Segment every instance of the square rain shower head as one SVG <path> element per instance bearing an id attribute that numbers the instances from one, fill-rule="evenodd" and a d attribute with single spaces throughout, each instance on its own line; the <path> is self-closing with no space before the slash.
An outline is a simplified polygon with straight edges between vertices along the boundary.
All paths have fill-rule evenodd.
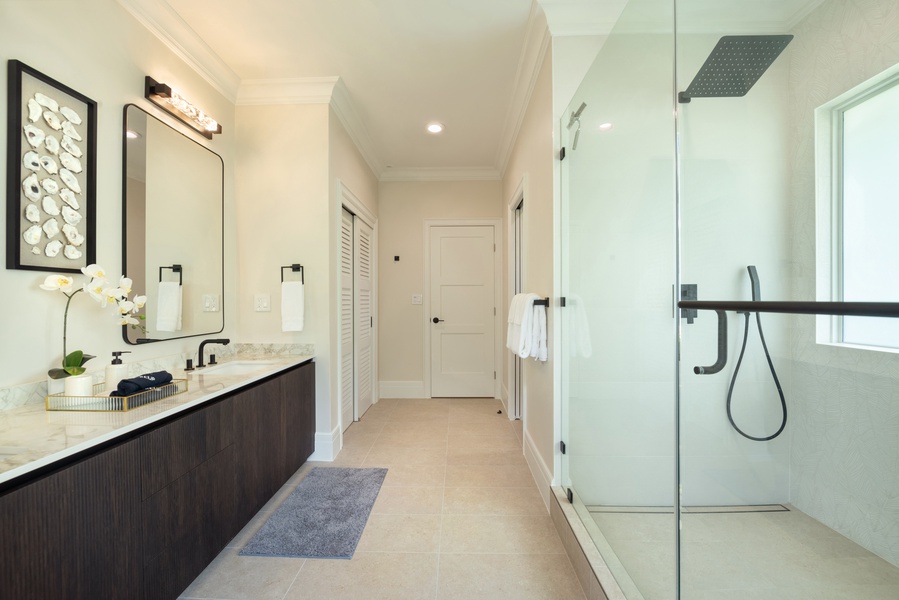
<path id="1" fill-rule="evenodd" d="M 743 97 L 780 54 L 793 38 L 793 35 L 747 35 L 745 36 L 725 36 L 721 38 L 685 92 L 680 92 L 678 98 L 681 103 L 690 102 L 691 98 L 706 97 Z"/>

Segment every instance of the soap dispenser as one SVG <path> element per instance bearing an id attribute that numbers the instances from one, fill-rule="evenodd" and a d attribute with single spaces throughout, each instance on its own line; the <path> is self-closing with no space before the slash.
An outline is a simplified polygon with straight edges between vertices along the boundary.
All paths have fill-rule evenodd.
<path id="1" fill-rule="evenodd" d="M 116 390 L 120 381 L 127 378 L 128 372 L 128 366 L 122 363 L 121 355 L 125 353 L 130 353 L 130 351 L 112 351 L 113 359 L 110 364 L 105 367 L 105 382 L 107 391 L 111 391 Z"/>

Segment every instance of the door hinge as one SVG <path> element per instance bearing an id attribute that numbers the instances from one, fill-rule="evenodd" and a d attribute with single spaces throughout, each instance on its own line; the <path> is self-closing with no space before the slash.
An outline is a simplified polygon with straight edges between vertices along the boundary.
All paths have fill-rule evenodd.
<path id="1" fill-rule="evenodd" d="M 570 504 L 573 504 L 573 491 L 570 489 L 572 488 L 567 488 L 567 497 Z"/>
<path id="2" fill-rule="evenodd" d="M 564 441 L 560 441 L 560 450 L 562 454 L 566 454 L 566 445 Z"/>
<path id="3" fill-rule="evenodd" d="M 493 246 L 493 250 L 495 253 L 496 249 L 496 245 L 494 242 Z"/>
<path id="4" fill-rule="evenodd" d="M 371 316 L 370 319 L 370 327 L 373 327 L 373 316 Z"/>
<path id="5" fill-rule="evenodd" d="M 560 300 L 560 306 L 562 307 L 566 307 L 566 299 L 565 297 L 561 297 Z"/>
<path id="6" fill-rule="evenodd" d="M 496 371 L 494 371 L 493 374 L 493 378 L 495 381 L 496 377 Z"/>
<path id="7" fill-rule="evenodd" d="M 497 312 L 496 314 L 496 309 L 494 306 L 493 311 L 494 316 L 496 316 Z"/>
<path id="8" fill-rule="evenodd" d="M 560 161 L 565 159 L 566 155 L 566 151 L 565 147 L 562 147 L 560 150 Z"/>

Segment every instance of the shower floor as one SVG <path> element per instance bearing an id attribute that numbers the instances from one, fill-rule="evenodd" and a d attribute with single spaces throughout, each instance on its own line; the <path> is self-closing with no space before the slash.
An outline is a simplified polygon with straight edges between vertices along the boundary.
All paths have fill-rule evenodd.
<path id="1" fill-rule="evenodd" d="M 684 512 L 682 520 L 682 600 L 896 600 L 899 596 L 899 569 L 798 510 L 783 504 L 761 507 L 697 507 Z M 615 557 L 605 557 L 630 600 L 673 600 L 675 587 L 674 550 L 674 517 L 671 509 L 654 509 L 614 507 L 587 507 L 606 542 L 597 546 L 614 549 Z M 619 564 L 625 575 L 613 568 Z"/>

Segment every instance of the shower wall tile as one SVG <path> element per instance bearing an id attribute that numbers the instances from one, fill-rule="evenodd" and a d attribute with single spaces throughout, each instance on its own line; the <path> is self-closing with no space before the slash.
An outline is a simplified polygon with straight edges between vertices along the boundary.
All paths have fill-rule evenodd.
<path id="1" fill-rule="evenodd" d="M 794 379 L 791 403 L 791 423 L 793 438 L 791 499 L 795 506 L 899 567 L 899 400 L 899 354 L 820 345 L 815 342 L 815 319 L 795 316 L 791 343 Z M 815 173 L 814 109 L 899 62 L 899 4 L 893 0 L 829 0 L 795 28 L 790 56 L 791 138 L 793 174 L 791 205 L 794 299 L 816 300 L 816 255 L 827 260 L 826 247 L 816 244 L 816 183 L 827 183 L 826 173 Z"/>

